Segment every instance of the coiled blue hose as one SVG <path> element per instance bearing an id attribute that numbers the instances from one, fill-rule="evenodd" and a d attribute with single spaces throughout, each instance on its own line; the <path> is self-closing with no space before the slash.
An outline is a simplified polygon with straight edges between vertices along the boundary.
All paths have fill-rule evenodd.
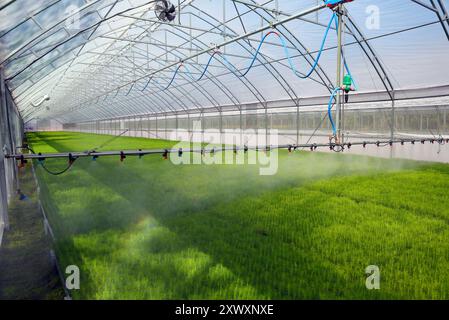
<path id="1" fill-rule="evenodd" d="M 199 78 L 194 78 L 186 65 L 187 75 L 194 81 L 199 81 L 203 78 L 209 67 L 214 57 L 218 54 L 222 59 L 232 73 L 238 77 L 245 77 L 253 67 L 256 61 L 261 49 L 267 38 L 272 34 L 277 35 L 282 45 L 290 67 L 294 74 L 301 79 L 305 79 L 311 76 L 312 73 L 316 70 L 324 48 L 328 35 L 328 34 L 333 22 L 336 21 L 336 13 L 334 13 L 331 18 L 324 34 L 318 54 L 311 68 L 307 74 L 303 75 L 297 70 L 292 60 L 292 58 L 289 52 L 287 44 L 284 38 L 276 32 L 272 31 L 268 32 L 261 40 L 256 51 L 253 55 L 250 64 L 243 73 L 224 56 L 220 52 L 216 51 L 211 55 L 206 65 Z M 176 69 L 171 79 L 164 89 L 168 89 L 173 83 L 179 71 L 183 64 L 181 63 Z M 152 77 L 150 77 L 143 89 L 140 91 L 145 91 L 151 82 Z M 129 95 L 133 87 L 132 86 L 126 95 Z"/>
<path id="2" fill-rule="evenodd" d="M 281 43 L 288 61 L 290 68 L 296 76 L 302 79 L 309 78 L 316 69 L 322 54 L 332 23 L 334 23 L 336 31 L 338 32 L 338 21 L 336 18 L 336 13 L 334 13 L 329 22 L 325 32 L 316 58 L 310 70 L 304 75 L 303 75 L 296 69 L 289 51 L 286 41 L 279 33 L 272 31 L 268 32 L 261 40 L 255 52 L 249 65 L 243 73 L 224 56 L 218 51 L 214 51 L 211 55 L 206 65 L 198 79 L 194 77 L 187 66 L 180 63 L 177 67 L 169 83 L 163 88 L 159 87 L 159 89 L 166 90 L 172 85 L 181 67 L 185 67 L 187 72 L 185 73 L 194 81 L 200 81 L 206 73 L 214 57 L 218 54 L 222 59 L 232 73 L 238 77 L 245 77 L 253 67 L 260 52 L 260 51 L 268 36 L 272 34 L 276 35 L 279 39 Z M 333 90 L 328 105 L 328 114 L 332 127 L 333 134 L 336 135 L 336 130 L 331 111 L 335 96 L 340 89 L 342 88 L 338 87 Z M 353 79 L 351 72 L 345 60 L 344 62 L 344 66 L 347 72 L 351 77 Z M 153 77 L 151 76 L 141 91 L 145 91 L 149 85 Z M 125 96 L 129 95 L 133 88 L 135 83 L 134 82 Z M 358 90 L 355 81 L 353 80 L 355 90 Z M 117 96 L 119 90 L 118 90 L 115 96 Z"/>

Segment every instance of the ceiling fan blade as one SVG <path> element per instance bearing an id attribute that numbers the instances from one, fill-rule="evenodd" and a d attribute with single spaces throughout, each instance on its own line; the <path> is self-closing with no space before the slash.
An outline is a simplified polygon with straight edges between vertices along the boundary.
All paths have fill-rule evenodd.
<path id="1" fill-rule="evenodd" d="M 175 6 L 172 4 L 171 5 L 171 6 L 168 10 L 167 12 L 170 13 L 174 13 L 176 10 Z"/>
<path id="2" fill-rule="evenodd" d="M 165 21 L 167 19 L 167 15 L 165 11 L 163 11 L 157 16 L 159 20 Z"/>
<path id="3" fill-rule="evenodd" d="M 165 16 L 167 16 L 168 21 L 170 21 L 170 22 L 174 20 L 175 20 L 176 16 L 176 14 L 169 13 Z"/>
<path id="4" fill-rule="evenodd" d="M 160 5 L 161 4 L 156 4 L 155 9 L 155 10 L 159 12 L 164 11 L 165 11 L 165 7 Z"/>

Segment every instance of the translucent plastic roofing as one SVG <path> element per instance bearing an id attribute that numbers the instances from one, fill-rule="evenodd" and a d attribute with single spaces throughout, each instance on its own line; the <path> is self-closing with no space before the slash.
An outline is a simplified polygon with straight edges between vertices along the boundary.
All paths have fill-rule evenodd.
<path id="1" fill-rule="evenodd" d="M 35 117 L 58 119 L 63 122 L 77 122 L 128 115 L 174 113 L 232 106 L 239 109 L 250 103 L 265 107 L 280 101 L 290 101 L 292 106 L 300 105 L 303 98 L 328 95 L 335 85 L 337 40 L 335 29 L 331 28 L 318 68 L 309 79 L 300 79 L 292 72 L 280 40 L 275 35 L 267 38 L 253 67 L 245 77 L 238 77 L 231 70 L 227 61 L 244 71 L 248 66 L 262 38 L 270 29 L 259 32 L 221 47 L 216 46 L 235 38 L 322 4 L 321 0 L 212 0 L 172 0 L 179 16 L 171 23 L 158 21 L 154 9 L 155 1 L 123 0 L 0 0 L 0 61 L 8 87 L 25 120 Z M 392 99 L 396 90 L 418 89 L 425 97 L 426 87 L 436 87 L 435 96 L 448 95 L 449 18 L 447 12 L 449 0 L 377 0 L 356 0 L 345 5 L 350 18 L 345 21 L 344 44 L 345 58 L 360 92 L 378 92 Z M 315 58 L 332 12 L 329 8 L 275 26 L 284 40 L 295 67 L 306 74 Z M 201 81 L 191 81 L 201 75 L 216 47 L 221 55 L 212 58 L 210 66 Z M 171 80 L 180 62 L 184 61 L 171 86 L 164 88 Z M 51 98 L 36 109 L 30 104 L 40 102 L 45 95 Z M 189 58 L 204 50 L 204 54 Z"/>

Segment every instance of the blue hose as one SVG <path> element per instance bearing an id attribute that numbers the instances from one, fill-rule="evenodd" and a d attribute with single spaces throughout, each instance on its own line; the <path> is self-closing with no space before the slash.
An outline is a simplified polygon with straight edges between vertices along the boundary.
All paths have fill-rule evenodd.
<path id="1" fill-rule="evenodd" d="M 331 95 L 328 105 L 328 116 L 331 123 L 333 134 L 335 136 L 337 134 L 335 125 L 333 119 L 331 109 L 332 111 L 333 101 L 338 91 L 342 89 L 339 87 L 338 87 L 334 89 Z"/>
<path id="2" fill-rule="evenodd" d="M 150 84 L 152 77 L 150 77 L 147 82 L 143 89 L 139 91 L 141 91 L 141 92 L 145 91 L 149 84 Z"/>
<path id="3" fill-rule="evenodd" d="M 125 95 L 126 96 L 128 96 L 132 90 L 135 84 L 135 82 L 134 82 L 128 91 Z"/>
<path id="4" fill-rule="evenodd" d="M 273 34 L 277 35 L 283 47 L 284 51 L 289 63 L 291 69 L 298 78 L 304 79 L 308 78 L 315 71 L 317 67 L 325 45 L 331 25 L 336 19 L 336 13 L 334 13 L 331 18 L 327 27 L 323 38 L 321 44 L 320 49 L 317 56 L 311 69 L 307 74 L 303 76 L 296 68 L 293 62 L 290 54 L 285 40 L 282 36 L 277 33 L 272 31 L 267 33 L 262 39 L 256 51 L 253 56 L 250 64 L 244 72 L 242 73 L 223 55 L 220 52 L 216 51 L 211 55 L 206 65 L 199 78 L 195 79 L 192 75 L 189 69 L 185 65 L 188 74 L 190 78 L 194 81 L 199 81 L 203 78 L 216 54 L 219 54 L 231 72 L 238 77 L 245 77 L 253 67 L 262 47 L 266 40 L 269 35 Z M 165 88 L 168 89 L 172 84 L 182 65 L 181 63 L 176 69 L 171 79 Z M 152 78 L 150 78 L 143 89 L 140 91 L 145 91 L 149 84 Z"/>
<path id="5" fill-rule="evenodd" d="M 326 42 L 329 31 L 331 27 L 333 21 L 335 21 L 336 15 L 335 12 L 331 18 L 327 27 L 323 38 L 321 44 L 317 57 L 314 61 L 313 66 L 307 74 L 303 76 L 296 68 L 293 62 L 290 54 L 285 40 L 282 36 L 275 32 L 268 32 L 262 39 L 253 57 L 249 66 L 244 73 L 240 73 L 236 67 L 225 58 L 227 57 L 221 56 L 228 66 L 228 67 L 236 76 L 241 77 L 245 77 L 252 68 L 253 67 L 262 46 L 269 35 L 273 34 L 277 35 L 283 47 L 284 51 L 289 63 L 291 69 L 298 78 L 305 79 L 310 77 L 312 73 L 316 70 Z"/>

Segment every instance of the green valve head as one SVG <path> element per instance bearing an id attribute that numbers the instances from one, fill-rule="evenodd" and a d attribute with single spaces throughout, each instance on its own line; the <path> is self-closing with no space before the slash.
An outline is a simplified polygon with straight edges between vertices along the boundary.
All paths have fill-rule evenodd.
<path id="1" fill-rule="evenodd" d="M 344 86 L 349 86 L 349 87 L 351 86 L 353 81 L 352 82 L 352 77 L 348 74 L 344 76 L 343 83 Z"/>

